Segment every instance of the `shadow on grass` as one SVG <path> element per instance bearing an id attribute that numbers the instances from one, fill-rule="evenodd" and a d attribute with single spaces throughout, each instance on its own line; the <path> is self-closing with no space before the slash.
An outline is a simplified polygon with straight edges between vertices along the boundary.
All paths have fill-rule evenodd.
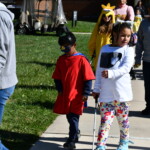
<path id="1" fill-rule="evenodd" d="M 56 63 L 52 64 L 53 63 L 47 63 L 34 61 L 32 62 L 28 62 L 26 63 L 31 63 L 39 65 L 44 66 L 48 68 L 56 65 Z"/>
<path id="2" fill-rule="evenodd" d="M 35 64 L 47 67 L 48 68 L 49 68 L 56 65 L 56 63 L 47 63 L 34 61 L 28 62 L 24 62 L 21 61 L 17 63 L 24 63 Z"/>
<path id="3" fill-rule="evenodd" d="M 19 83 L 16 87 L 16 88 L 20 88 L 33 89 L 41 89 L 54 90 L 56 89 L 55 86 L 39 85 L 19 85 Z"/>
<path id="4" fill-rule="evenodd" d="M 33 103 L 32 104 L 32 105 L 36 105 L 47 109 L 53 109 L 54 103 L 52 102 L 44 102 L 38 101 Z"/>
<path id="5" fill-rule="evenodd" d="M 0 133 L 2 141 L 2 142 L 5 146 L 11 150 L 29 150 L 29 149 L 33 143 L 34 143 L 40 138 L 37 136 L 32 134 L 18 133 L 9 131 L 1 130 L 0 129 Z"/>

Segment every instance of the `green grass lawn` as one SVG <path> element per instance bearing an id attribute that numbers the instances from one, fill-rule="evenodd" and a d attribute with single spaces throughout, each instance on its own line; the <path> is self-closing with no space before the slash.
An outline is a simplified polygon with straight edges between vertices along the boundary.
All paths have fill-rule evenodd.
<path id="1" fill-rule="evenodd" d="M 65 25 L 70 29 L 71 32 L 92 32 L 95 25 L 95 22 L 80 21 L 77 21 L 77 25 L 74 27 L 72 27 L 72 21 L 67 21 L 69 22 Z"/>
<path id="2" fill-rule="evenodd" d="M 51 77 L 54 70 L 57 58 L 62 54 L 57 43 L 58 37 L 53 34 L 51 35 L 47 35 L 43 36 L 39 35 L 35 36 L 29 35 L 21 35 L 23 36 L 16 35 L 16 44 L 17 66 L 17 74 L 19 81 L 16 87 L 15 91 L 13 95 L 6 105 L 5 110 L 3 122 L 0 131 L 1 136 L 2 134 L 2 140 L 5 145 L 11 150 L 29 150 L 30 146 L 32 145 L 54 120 L 57 115 L 52 112 L 53 105 L 56 98 L 57 93 L 55 89 L 54 83 Z M 90 35 L 76 35 L 77 39 L 77 50 L 87 55 L 88 55 L 87 45 Z"/>

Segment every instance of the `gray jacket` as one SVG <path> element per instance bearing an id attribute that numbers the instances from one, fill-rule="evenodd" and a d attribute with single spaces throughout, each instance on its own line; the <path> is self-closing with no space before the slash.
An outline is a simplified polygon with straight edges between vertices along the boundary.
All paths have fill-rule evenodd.
<path id="1" fill-rule="evenodd" d="M 1 2 L 0 5 L 0 89 L 3 89 L 16 85 L 17 81 L 18 82 L 16 74 L 16 60 L 15 45 L 14 28 L 12 20 L 14 19 L 14 14 L 9 11 Z"/>
<path id="2" fill-rule="evenodd" d="M 139 26 L 138 37 L 138 41 L 136 47 L 136 51 L 135 64 L 141 64 L 141 60 L 145 61 L 146 62 L 150 62 L 150 19 L 144 19 L 141 23 L 140 28 Z"/>

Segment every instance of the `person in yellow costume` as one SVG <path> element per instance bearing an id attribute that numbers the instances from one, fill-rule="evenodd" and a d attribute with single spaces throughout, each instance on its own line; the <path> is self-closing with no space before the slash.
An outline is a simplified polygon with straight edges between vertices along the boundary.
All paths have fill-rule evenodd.
<path id="1" fill-rule="evenodd" d="M 93 64 L 94 69 L 93 67 L 94 72 L 96 69 L 98 58 L 101 47 L 107 44 L 110 44 L 111 42 L 111 33 L 113 25 L 114 22 L 115 24 L 115 15 L 113 10 L 115 7 L 116 6 L 111 6 L 109 2 L 107 5 L 103 5 L 103 4 L 101 5 L 102 9 L 102 11 L 95 26 L 90 38 L 89 43 L 88 41 L 88 46 L 90 57 L 91 55 L 94 59 Z"/>
<path id="2" fill-rule="evenodd" d="M 141 22 L 142 20 L 142 18 L 141 13 L 139 9 L 137 9 L 136 12 L 135 18 L 134 18 L 133 31 L 135 33 L 137 33 Z"/>

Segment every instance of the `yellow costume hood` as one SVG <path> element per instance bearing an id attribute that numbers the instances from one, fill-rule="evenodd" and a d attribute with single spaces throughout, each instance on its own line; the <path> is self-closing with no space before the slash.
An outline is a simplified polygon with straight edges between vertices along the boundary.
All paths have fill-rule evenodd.
<path id="1" fill-rule="evenodd" d="M 99 34 L 99 27 L 101 23 L 102 19 L 103 14 L 104 15 L 108 16 L 112 16 L 111 23 L 115 23 L 115 14 L 113 10 L 116 7 L 114 6 L 110 6 L 110 3 L 106 4 L 108 5 L 101 5 L 102 9 L 101 13 L 99 17 L 92 33 L 90 39 L 88 43 L 88 47 L 90 56 L 91 56 L 95 55 L 93 64 L 94 68 L 95 71 L 96 69 L 96 68 L 98 60 L 100 50 L 103 45 L 110 44 L 110 38 L 111 34 L 110 33 L 108 34 L 103 33 Z"/>
<path id="2" fill-rule="evenodd" d="M 101 7 L 103 8 L 101 13 L 98 19 L 98 23 L 100 23 L 103 15 L 110 16 L 112 16 L 112 23 L 115 23 L 115 14 L 113 10 L 115 7 L 116 6 L 111 6 L 109 2 L 107 5 L 103 5 L 102 3 Z"/>

